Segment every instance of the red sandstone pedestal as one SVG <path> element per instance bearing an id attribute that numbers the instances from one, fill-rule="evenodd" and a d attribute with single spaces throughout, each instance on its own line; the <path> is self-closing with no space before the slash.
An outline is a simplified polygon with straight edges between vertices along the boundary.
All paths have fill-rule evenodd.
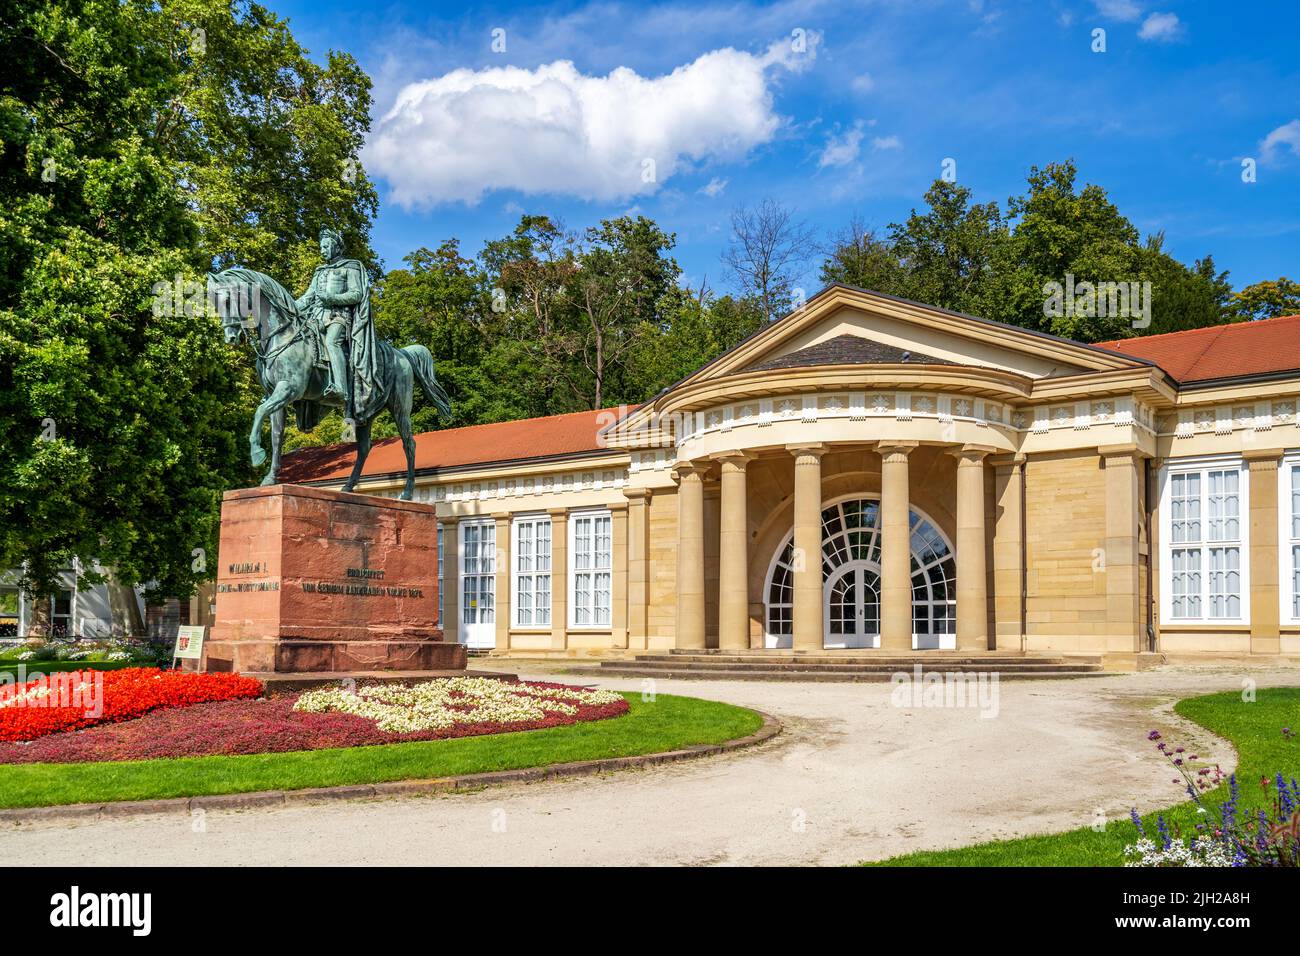
<path id="1" fill-rule="evenodd" d="M 435 509 L 432 505 L 293 485 L 278 485 L 227 492 L 223 497 L 215 623 L 205 651 L 206 669 L 285 673 L 392 670 L 408 671 L 462 669 L 467 665 L 465 645 L 444 641 L 437 625 L 437 534 Z"/>

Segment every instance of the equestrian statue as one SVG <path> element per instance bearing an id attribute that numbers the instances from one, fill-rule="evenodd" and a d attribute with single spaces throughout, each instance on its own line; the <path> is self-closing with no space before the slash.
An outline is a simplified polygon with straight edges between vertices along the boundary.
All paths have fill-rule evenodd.
<path id="1" fill-rule="evenodd" d="M 271 465 L 261 484 L 276 484 L 288 406 L 293 406 L 297 427 L 310 432 L 332 407 L 341 409 L 345 418 L 344 441 L 356 441 L 356 459 L 343 491 L 352 491 L 360 478 L 371 446 L 372 420 L 387 407 L 399 430 L 407 465 L 406 481 L 400 499 L 411 500 L 414 488 L 415 445 L 410 419 L 415 381 L 443 416 L 450 415 L 450 400 L 436 378 L 433 358 L 424 346 L 415 343 L 399 349 L 376 335 L 371 312 L 368 274 L 359 260 L 343 258 L 343 244 L 340 234 L 326 227 L 319 232 L 321 260 L 304 295 L 297 299 L 273 278 L 249 269 L 229 268 L 208 278 L 208 297 L 221 319 L 226 343 L 235 344 L 245 335 L 254 347 L 257 374 L 266 396 L 255 412 L 250 438 L 250 458 L 256 468 L 268 458 L 260 442 L 263 424 L 271 419 Z"/>

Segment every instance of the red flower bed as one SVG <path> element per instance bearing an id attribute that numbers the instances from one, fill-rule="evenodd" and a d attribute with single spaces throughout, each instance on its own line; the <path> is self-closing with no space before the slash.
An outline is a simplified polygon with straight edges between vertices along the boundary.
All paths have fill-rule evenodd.
<path id="1" fill-rule="evenodd" d="M 441 739 L 546 728 L 619 716 L 630 709 L 626 700 L 600 705 L 580 705 L 575 715 L 553 713 L 540 720 L 508 724 L 484 723 L 402 734 L 380 731 L 372 720 L 350 714 L 298 712 L 293 709 L 298 693 L 259 700 L 238 700 L 200 704 L 181 710 L 160 710 L 129 722 L 94 727 L 80 732 L 51 735 L 28 743 L 0 743 L 0 764 L 93 762 L 218 755 L 274 753 Z"/>
<path id="2" fill-rule="evenodd" d="M 0 741 L 32 741 L 51 735 L 100 725 L 128 721 L 159 710 L 190 707 L 197 704 L 259 697 L 264 690 L 259 680 L 230 673 L 192 673 L 151 668 L 129 668 L 117 670 L 56 673 L 18 685 L 0 686 Z"/>

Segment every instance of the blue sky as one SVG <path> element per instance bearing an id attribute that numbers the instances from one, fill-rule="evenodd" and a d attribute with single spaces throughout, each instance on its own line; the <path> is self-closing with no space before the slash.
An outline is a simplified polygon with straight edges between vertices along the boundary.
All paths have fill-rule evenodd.
<path id="1" fill-rule="evenodd" d="M 353 53 L 376 81 L 375 125 L 363 160 L 382 194 L 373 245 L 391 269 L 412 249 L 458 235 L 467 254 L 512 229 L 522 211 L 548 213 L 574 229 L 635 209 L 678 235 L 677 257 L 690 283 L 730 288 L 718 257 L 728 239 L 730 210 L 772 196 L 829 235 L 855 216 L 879 230 L 906 217 L 949 157 L 979 202 L 1021 193 L 1029 166 L 1074 157 L 1083 180 L 1101 185 L 1144 234 L 1163 229 L 1168 251 L 1186 262 L 1210 252 L 1237 287 L 1282 275 L 1300 278 L 1300 4 L 1169 0 L 925 0 L 637 3 L 471 4 L 266 0 L 318 60 L 331 47 Z M 1256 161 L 1256 182 L 1243 182 L 1242 159 Z M 1105 52 L 1093 52 L 1097 29 L 1104 30 Z"/>

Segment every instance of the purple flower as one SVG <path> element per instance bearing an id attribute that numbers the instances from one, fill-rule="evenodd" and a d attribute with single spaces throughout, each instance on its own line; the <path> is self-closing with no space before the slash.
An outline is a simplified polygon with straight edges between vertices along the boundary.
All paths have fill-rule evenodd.
<path id="1" fill-rule="evenodd" d="M 1145 831 L 1140 817 L 1135 808 L 1131 808 L 1130 815 L 1132 821 L 1139 834 L 1140 837 L 1145 838 Z"/>

